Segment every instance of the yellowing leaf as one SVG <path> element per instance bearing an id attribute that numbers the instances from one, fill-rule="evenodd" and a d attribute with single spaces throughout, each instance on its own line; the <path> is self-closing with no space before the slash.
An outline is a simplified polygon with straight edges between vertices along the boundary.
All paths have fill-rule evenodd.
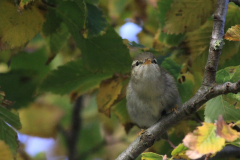
<path id="1" fill-rule="evenodd" d="M 189 160 L 188 156 L 186 155 L 186 151 L 189 149 L 182 144 L 180 144 L 172 151 L 171 156 L 172 154 L 173 158 L 180 159 L 184 159 Z"/>
<path id="2" fill-rule="evenodd" d="M 235 140 L 239 137 L 239 135 L 237 131 L 232 129 L 230 126 L 225 123 L 222 115 L 219 115 L 218 120 L 216 123 L 217 128 L 216 130 L 216 134 L 223 138 L 227 141 L 231 142 Z"/>
<path id="3" fill-rule="evenodd" d="M 0 3 L 0 15 L 1 19 L 0 24 L 0 51 L 6 49 L 10 49 L 23 46 L 25 44 L 30 40 L 38 33 L 39 33 L 45 20 L 42 14 L 41 14 L 36 6 L 31 6 L 31 8 L 26 9 L 21 12 L 22 13 L 18 12 L 18 7 L 14 5 L 15 4 L 11 1 L 5 0 L 1 0 Z"/>
<path id="4" fill-rule="evenodd" d="M 13 157 L 11 151 L 9 147 L 4 141 L 0 140 L 0 154 L 1 160 L 13 160 Z"/>
<path id="5" fill-rule="evenodd" d="M 197 127 L 199 128 L 192 133 L 187 134 L 183 140 L 183 144 L 187 147 L 196 152 L 199 154 L 206 154 L 211 153 L 213 154 L 219 151 L 224 147 L 225 143 L 225 139 L 217 136 L 215 133 L 216 127 L 214 124 L 210 123 L 205 123 L 204 121 L 203 126 Z"/>
<path id="6" fill-rule="evenodd" d="M 194 32 L 189 32 L 186 34 L 186 38 L 185 40 L 189 49 L 191 55 L 191 59 L 194 61 L 198 56 L 207 51 L 208 51 L 209 47 L 209 37 L 211 36 L 213 25 L 213 21 L 208 20 L 208 21 L 198 29 L 193 31 Z"/>
<path id="7" fill-rule="evenodd" d="M 228 32 L 224 35 L 224 39 L 226 39 L 232 41 L 240 41 L 240 25 L 237 25 L 233 26 L 226 31 Z"/>
<path id="8" fill-rule="evenodd" d="M 33 103 L 27 108 L 20 109 L 19 112 L 20 117 L 22 125 L 22 129 L 19 131 L 22 133 L 34 136 L 45 137 L 55 137 L 56 135 L 56 127 L 59 122 L 59 121 L 63 115 L 63 111 L 59 108 L 55 106 Z"/>
<path id="9" fill-rule="evenodd" d="M 171 9 L 168 11 L 165 25 L 163 29 L 166 33 L 171 34 L 176 34 L 183 33 L 187 31 L 193 31 L 193 30 L 198 28 L 206 21 L 208 17 L 214 13 L 216 5 L 216 0 L 207 0 L 209 1 L 203 0 L 194 0 L 196 1 L 188 0 L 174 0 L 174 1 L 171 6 Z"/>
<path id="10" fill-rule="evenodd" d="M 121 92 L 122 87 L 122 83 L 123 79 L 120 77 L 114 77 L 107 80 L 101 82 L 99 90 L 97 97 L 98 110 L 103 113 L 107 116 L 110 117 L 110 108 L 113 103 L 117 98 L 118 96 Z"/>

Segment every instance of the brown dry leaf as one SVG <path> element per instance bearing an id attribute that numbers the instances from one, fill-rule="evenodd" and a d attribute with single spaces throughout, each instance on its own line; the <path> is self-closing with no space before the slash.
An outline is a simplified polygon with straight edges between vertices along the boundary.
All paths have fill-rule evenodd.
<path id="1" fill-rule="evenodd" d="M 236 25 L 234 26 L 233 26 L 227 30 L 226 34 L 224 35 L 224 39 L 231 41 L 240 41 L 240 25 Z"/>
<path id="2" fill-rule="evenodd" d="M 64 114 L 62 110 L 59 108 L 55 106 L 51 105 L 47 105 L 35 103 L 31 103 L 28 108 L 24 108 L 19 110 L 20 119 L 22 124 L 22 129 L 19 131 L 22 133 L 34 136 L 43 137 L 47 138 L 50 137 L 56 137 L 56 133 L 57 133 L 56 127 L 60 120 Z"/>
<path id="3" fill-rule="evenodd" d="M 197 127 L 199 128 L 192 133 L 187 134 L 183 140 L 183 144 L 190 149 L 198 153 L 199 154 L 206 154 L 211 153 L 213 154 L 219 151 L 224 147 L 225 143 L 225 139 L 220 137 L 215 134 L 216 127 L 214 124 L 210 123 L 205 123 L 204 121 L 203 126 Z"/>
<path id="4" fill-rule="evenodd" d="M 18 8 L 19 7 L 15 6 L 14 1 L 2 0 L 0 2 L 0 15 L 1 19 L 0 24 L 0 51 L 3 50 L 10 49 L 22 46 L 32 39 L 35 35 L 41 31 L 43 23 L 44 23 L 45 19 L 36 6 L 31 6 L 31 8 L 26 9 L 20 12 L 18 12 Z"/>
<path id="5" fill-rule="evenodd" d="M 215 132 L 216 132 L 216 134 L 223 138 L 227 141 L 231 142 L 236 140 L 239 136 L 239 135 L 237 131 L 232 129 L 230 126 L 225 123 L 222 115 L 219 115 L 218 119 L 216 123 L 217 128 Z"/>
<path id="6" fill-rule="evenodd" d="M 12 153 L 9 146 L 4 142 L 5 141 L 0 140 L 0 160 L 14 160 Z M 24 160 L 20 157 L 19 153 L 18 153 L 16 157 L 17 160 Z"/>
<path id="7" fill-rule="evenodd" d="M 107 116 L 110 117 L 110 109 L 112 105 L 117 98 L 118 96 L 121 92 L 122 87 L 122 83 L 123 79 L 119 76 L 119 77 L 114 76 L 114 77 L 107 80 L 101 82 L 99 90 L 97 97 L 97 101 L 98 107 L 99 112 L 103 113 Z"/>

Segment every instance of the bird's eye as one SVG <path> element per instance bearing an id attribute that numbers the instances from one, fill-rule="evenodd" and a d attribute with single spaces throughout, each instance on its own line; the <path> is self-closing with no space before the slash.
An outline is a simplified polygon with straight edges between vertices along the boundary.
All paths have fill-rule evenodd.
<path id="1" fill-rule="evenodd" d="M 136 63 L 136 66 L 140 65 L 139 64 L 138 60 Z"/>
<path id="2" fill-rule="evenodd" d="M 153 59 L 152 62 L 153 63 L 157 64 L 157 60 L 155 59 Z"/>

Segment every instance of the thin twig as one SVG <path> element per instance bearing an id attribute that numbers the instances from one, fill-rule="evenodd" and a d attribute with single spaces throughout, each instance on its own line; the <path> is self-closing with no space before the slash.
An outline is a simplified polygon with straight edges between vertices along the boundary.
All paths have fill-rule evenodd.
<path id="1" fill-rule="evenodd" d="M 81 126 L 81 116 L 80 116 L 82 108 L 82 96 L 79 96 L 75 102 L 72 112 L 72 124 L 67 141 L 69 142 L 67 143 L 68 149 L 68 156 L 69 160 L 76 160 L 77 153 L 76 152 L 77 141 L 78 139 Z"/>
<path id="2" fill-rule="evenodd" d="M 233 2 L 234 3 L 238 6 L 240 7 L 240 1 L 238 0 L 229 0 L 229 2 Z"/>
<path id="3" fill-rule="evenodd" d="M 222 94 L 233 93 L 240 92 L 240 80 L 236 83 L 232 83 L 228 82 L 221 85 L 216 85 L 215 82 L 216 73 L 218 65 L 219 59 L 221 53 L 222 45 L 215 46 L 220 43 L 224 34 L 224 28 L 227 10 L 228 4 L 228 0 L 217 0 L 217 9 L 214 15 L 214 22 L 211 40 L 210 44 L 209 53 L 202 84 L 200 88 L 194 96 L 180 107 L 178 108 L 177 113 L 173 113 L 168 116 L 163 118 L 157 123 L 148 129 L 131 143 L 126 150 L 121 153 L 116 160 L 131 160 L 136 158 L 143 152 L 148 148 L 154 144 L 156 140 L 160 138 L 160 137 L 164 132 L 192 114 L 193 114 L 205 103 L 212 98 Z"/>

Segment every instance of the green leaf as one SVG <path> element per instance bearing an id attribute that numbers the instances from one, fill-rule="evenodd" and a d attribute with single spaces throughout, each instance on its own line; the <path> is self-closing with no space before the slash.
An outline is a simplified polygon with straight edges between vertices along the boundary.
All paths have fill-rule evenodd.
<path id="1" fill-rule="evenodd" d="M 94 72 L 90 70 L 85 68 L 81 59 L 78 59 L 78 60 L 70 62 L 63 66 L 58 67 L 58 69 L 56 70 L 51 71 L 46 77 L 41 84 L 39 88 L 39 91 L 49 91 L 53 93 L 60 94 L 65 94 L 69 93 L 74 90 L 76 90 L 83 89 L 79 92 L 84 92 L 89 90 L 90 89 L 91 89 L 97 85 L 99 85 L 102 80 L 112 77 L 112 73 L 106 73 Z"/>
<path id="2" fill-rule="evenodd" d="M 186 154 L 186 152 L 188 149 L 189 148 L 185 147 L 182 143 L 178 145 L 171 153 L 172 156 L 177 159 L 189 159 Z"/>
<path id="3" fill-rule="evenodd" d="M 240 78 L 240 65 L 238 66 L 232 67 L 228 67 L 221 70 L 217 72 L 216 79 L 217 84 L 221 84 L 227 82 L 228 82 L 228 81 L 233 83 L 238 81 Z"/>
<path id="4" fill-rule="evenodd" d="M 21 125 L 18 113 L 15 111 L 10 111 L 6 109 L 5 108 L 0 106 L 0 119 L 6 122 L 16 129 L 20 129 L 21 127 Z"/>
<path id="5" fill-rule="evenodd" d="M 233 145 L 237 147 L 240 147 L 240 139 L 238 139 L 232 142 L 228 142 L 227 144 Z"/>
<path id="6" fill-rule="evenodd" d="M 131 127 L 131 124 L 129 123 L 133 123 L 132 122 L 127 110 L 126 103 L 127 103 L 125 98 L 119 102 L 115 105 L 113 106 L 111 110 L 112 110 L 122 124 L 124 125 L 126 132 L 128 132 Z"/>
<path id="7" fill-rule="evenodd" d="M 17 55 L 12 58 L 11 65 L 10 64 L 11 69 L 10 72 L 0 74 L 0 83 L 1 89 L 5 91 L 6 95 L 6 99 L 10 100 L 15 102 L 13 106 L 16 109 L 26 106 L 28 103 L 34 99 L 33 95 L 36 88 L 39 83 L 42 79 L 45 74 L 49 71 L 49 66 L 46 66 L 45 63 L 47 59 L 46 51 L 43 49 L 41 49 L 37 51 L 32 53 L 21 52 Z"/>
<path id="8" fill-rule="evenodd" d="M 234 105 L 229 104 L 224 98 L 222 95 L 221 95 L 209 100 L 206 104 L 205 111 L 204 116 L 205 114 L 205 122 L 207 122 L 214 123 L 216 119 L 217 120 L 219 115 L 222 115 L 225 121 L 227 122 L 236 121 L 240 119 L 240 109 L 236 109 Z"/>
<path id="9" fill-rule="evenodd" d="M 175 80 L 178 78 L 181 68 L 181 66 L 177 64 L 170 58 L 165 58 L 161 65 L 164 69 L 165 69 L 173 76 Z"/>
<path id="10" fill-rule="evenodd" d="M 236 54 L 232 57 L 230 58 L 232 59 L 228 59 L 226 60 L 221 64 L 219 64 L 218 70 L 223 69 L 227 67 L 234 66 L 236 66 L 240 64 L 240 50 L 238 50 L 237 54 Z M 223 50 L 225 47 L 224 45 Z M 220 59 L 221 61 L 221 56 Z M 234 45 L 233 43 L 232 45 Z"/>
<path id="11" fill-rule="evenodd" d="M 16 156 L 17 152 L 18 144 L 17 134 L 11 127 L 7 125 L 4 121 L 0 120 L 0 140 L 6 141 L 4 142 L 8 145 L 9 145 L 10 148 L 13 155 Z"/>
<path id="12" fill-rule="evenodd" d="M 163 159 L 161 155 L 151 152 L 145 152 L 141 154 L 142 156 L 142 158 L 140 159 L 145 160 L 162 160 Z"/>
<path id="13" fill-rule="evenodd" d="M 40 49 L 32 53 L 23 52 L 19 52 L 19 54 L 13 58 L 12 57 L 10 68 L 11 66 L 11 71 L 16 71 L 20 70 L 25 71 L 29 71 L 30 74 L 34 73 L 34 78 L 36 81 L 40 81 L 43 76 L 50 70 L 50 66 L 46 66 L 45 64 L 47 60 L 46 48 L 41 48 Z"/>
<path id="14" fill-rule="evenodd" d="M 92 37 L 104 34 L 108 27 L 108 24 L 103 13 L 99 8 L 94 5 L 93 5 L 86 3 L 87 11 L 88 15 L 87 16 L 87 27 L 85 31 L 86 33 L 87 31 L 87 36 L 88 38 L 92 38 Z"/>
<path id="15" fill-rule="evenodd" d="M 24 71 L 20 70 L 16 70 L 14 71 L 10 71 L 9 73 L 1 74 L 0 75 L 1 76 L 0 81 L 1 89 L 5 91 L 6 95 L 6 99 L 10 100 L 15 102 L 13 106 L 16 109 L 20 108 L 24 106 L 28 103 L 34 99 L 33 96 L 34 90 L 35 92 L 36 85 L 33 81 L 33 76 L 36 75 L 36 72 Z"/>
<path id="16" fill-rule="evenodd" d="M 216 0 L 211 0 L 207 1 L 203 0 L 194 0 L 196 1 L 185 0 L 177 1 L 179 0 L 174 0 L 174 1 L 171 5 L 171 9 L 168 11 L 165 25 L 163 29 L 166 33 L 171 34 L 176 34 L 183 33 L 187 31 L 192 31 L 195 29 L 199 28 L 207 19 L 210 16 L 214 13 L 216 6 Z"/>
<path id="17" fill-rule="evenodd" d="M 123 44 L 122 40 L 110 26 L 104 35 L 95 37 L 89 39 L 85 39 L 81 34 L 83 28 L 84 20 L 84 14 L 80 11 L 81 9 L 73 2 L 69 3 L 62 3 L 62 5 L 58 6 L 57 11 L 61 16 L 75 40 L 77 45 L 80 49 L 82 54 L 84 65 L 89 69 L 94 71 L 129 72 L 131 64 L 131 59 L 127 47 Z"/>
<path id="18" fill-rule="evenodd" d="M 46 20 L 43 26 L 42 31 L 42 32 L 44 36 L 48 36 L 55 33 L 60 26 L 60 25 L 62 21 L 62 19 L 58 16 L 57 15 L 54 9 L 53 9 L 49 7 L 48 8 L 48 14 L 46 16 Z"/>
<path id="19" fill-rule="evenodd" d="M 51 35 L 46 38 L 47 41 L 49 45 L 50 55 L 50 57 L 54 57 L 62 48 L 66 42 L 68 37 L 69 37 L 69 33 L 67 28 L 64 23 L 61 23 L 60 27 L 58 28 L 56 32 L 51 34 Z"/>
<path id="20" fill-rule="evenodd" d="M 157 3 L 158 8 L 157 12 L 158 10 L 158 18 L 160 23 L 160 27 L 162 28 L 166 25 L 165 24 L 167 13 L 171 8 L 171 3 L 172 5 L 173 0 L 167 0 L 169 1 L 163 0 L 159 0 Z"/>
<path id="21" fill-rule="evenodd" d="M 217 72 L 216 78 L 216 82 L 219 84 L 222 84 L 226 82 L 233 82 L 231 83 L 237 82 L 240 78 L 240 66 L 235 66 L 237 67 L 228 67 L 221 70 Z M 240 109 L 240 93 L 236 94 L 230 93 L 226 95 L 222 95 L 223 99 L 227 102 L 232 105 L 234 105 L 235 108 Z"/>

